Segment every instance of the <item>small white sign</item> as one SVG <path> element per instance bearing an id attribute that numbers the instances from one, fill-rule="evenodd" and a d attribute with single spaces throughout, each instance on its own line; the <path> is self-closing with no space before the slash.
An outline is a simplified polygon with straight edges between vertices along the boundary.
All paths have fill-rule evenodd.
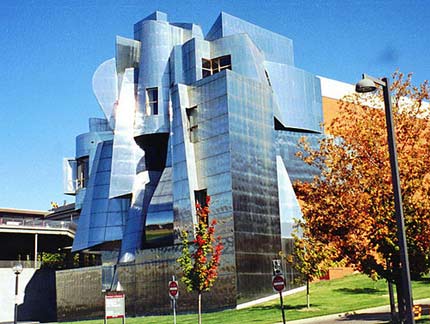
<path id="1" fill-rule="evenodd" d="M 105 317 L 108 318 L 125 318 L 125 294 L 123 293 L 117 293 L 113 294 L 109 294 L 105 295 Z"/>

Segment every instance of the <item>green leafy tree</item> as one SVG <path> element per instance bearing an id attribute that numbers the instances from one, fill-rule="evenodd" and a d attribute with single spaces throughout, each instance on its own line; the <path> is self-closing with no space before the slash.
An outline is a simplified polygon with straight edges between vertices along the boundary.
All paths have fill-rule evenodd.
<path id="1" fill-rule="evenodd" d="M 216 222 L 215 218 L 209 225 L 208 218 L 209 214 L 210 196 L 207 196 L 206 205 L 202 207 L 198 202 L 196 205 L 196 211 L 198 222 L 195 228 L 195 237 L 193 241 L 189 242 L 189 234 L 186 230 L 182 232 L 182 254 L 177 260 L 182 270 L 183 274 L 181 280 L 186 286 L 188 292 L 195 291 L 198 293 L 198 323 L 201 324 L 201 311 L 202 307 L 201 296 L 204 291 L 209 291 L 214 284 L 218 275 L 218 268 L 220 264 L 220 260 L 223 247 L 220 237 L 215 238 L 215 228 Z"/>
<path id="2" fill-rule="evenodd" d="M 296 232 L 301 232 L 301 235 L 293 234 L 294 242 L 293 254 L 285 256 L 281 254 L 285 259 L 287 263 L 291 264 L 303 277 L 306 283 L 306 292 L 307 308 L 310 308 L 310 282 L 311 282 L 324 276 L 331 267 L 335 265 L 334 259 L 337 257 L 337 249 L 329 243 L 319 241 L 309 233 L 309 228 L 301 221 L 297 221 L 296 224 L 297 228 Z"/>
<path id="3" fill-rule="evenodd" d="M 78 253 L 74 253 L 70 256 L 65 252 L 60 252 L 54 253 L 43 252 L 41 255 L 41 268 L 49 268 L 58 270 L 63 269 L 71 268 L 79 266 L 79 257 Z M 67 259 L 70 258 L 70 260 Z"/>

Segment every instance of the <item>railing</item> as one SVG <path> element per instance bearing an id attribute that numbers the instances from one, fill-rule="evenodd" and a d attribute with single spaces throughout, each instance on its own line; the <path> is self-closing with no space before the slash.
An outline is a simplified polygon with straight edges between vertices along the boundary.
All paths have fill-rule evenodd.
<path id="1" fill-rule="evenodd" d="M 76 223 L 69 221 L 61 221 L 47 220 L 28 218 L 21 218 L 4 217 L 0 217 L 0 227 L 8 227 L 6 226 L 14 227 L 34 227 L 43 228 L 64 229 L 74 231 L 76 231 Z"/>
<path id="2" fill-rule="evenodd" d="M 18 264 L 20 264 L 24 267 L 22 268 L 35 268 L 35 262 L 33 261 L 12 260 L 11 260 L 0 260 L 0 268 L 8 268 L 12 269 L 12 267 Z M 37 262 L 38 266 L 39 268 L 40 266 L 40 262 Z"/>

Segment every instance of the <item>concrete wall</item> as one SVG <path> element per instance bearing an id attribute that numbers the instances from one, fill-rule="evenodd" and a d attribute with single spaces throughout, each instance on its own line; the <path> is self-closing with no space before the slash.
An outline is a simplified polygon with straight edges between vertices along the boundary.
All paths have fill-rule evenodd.
<path id="1" fill-rule="evenodd" d="M 13 321 L 14 317 L 15 289 L 15 275 L 10 268 L 1 268 L 0 271 L 0 322 Z M 36 270 L 34 269 L 24 269 L 22 273 L 19 276 L 19 283 L 18 304 L 22 304 L 24 299 L 24 291 L 26 286 L 31 279 Z"/>
<path id="2" fill-rule="evenodd" d="M 55 310 L 56 306 L 55 293 L 55 276 L 53 270 L 45 269 L 38 270 L 29 268 L 25 268 L 19 276 L 18 293 L 18 321 L 30 321 L 49 322 L 56 321 L 56 314 Z M 15 291 L 15 276 L 10 268 L 0 268 L 0 322 L 13 321 L 14 317 Z"/>

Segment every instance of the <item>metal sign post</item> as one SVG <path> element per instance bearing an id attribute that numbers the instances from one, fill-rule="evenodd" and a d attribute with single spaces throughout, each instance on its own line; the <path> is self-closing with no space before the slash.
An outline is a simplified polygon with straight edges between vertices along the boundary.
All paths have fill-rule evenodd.
<path id="1" fill-rule="evenodd" d="M 176 324 L 176 301 L 179 295 L 179 292 L 178 283 L 175 279 L 175 278 L 174 274 L 172 277 L 172 281 L 169 281 L 169 286 L 168 284 L 169 290 L 169 295 L 172 300 L 173 315 L 174 323 L 175 324 Z"/>
<path id="2" fill-rule="evenodd" d="M 280 298 L 280 304 L 282 313 L 283 323 L 284 324 L 286 324 L 285 312 L 283 303 L 283 299 L 282 292 L 279 292 Z"/>
<path id="3" fill-rule="evenodd" d="M 279 292 L 280 298 L 281 311 L 282 311 L 283 324 L 285 324 L 286 323 L 284 306 L 283 303 L 283 298 L 282 293 L 285 288 L 285 280 L 283 276 L 281 275 L 274 275 L 272 281 L 272 286 L 274 290 L 274 291 Z"/>
<path id="4" fill-rule="evenodd" d="M 286 285 L 284 276 L 283 276 L 281 260 L 272 260 L 273 273 L 272 282 L 272 286 L 275 292 L 279 292 L 280 298 L 280 304 L 282 313 L 283 323 L 284 324 L 286 323 L 284 306 L 283 303 L 283 298 L 282 293 L 284 290 Z"/>

